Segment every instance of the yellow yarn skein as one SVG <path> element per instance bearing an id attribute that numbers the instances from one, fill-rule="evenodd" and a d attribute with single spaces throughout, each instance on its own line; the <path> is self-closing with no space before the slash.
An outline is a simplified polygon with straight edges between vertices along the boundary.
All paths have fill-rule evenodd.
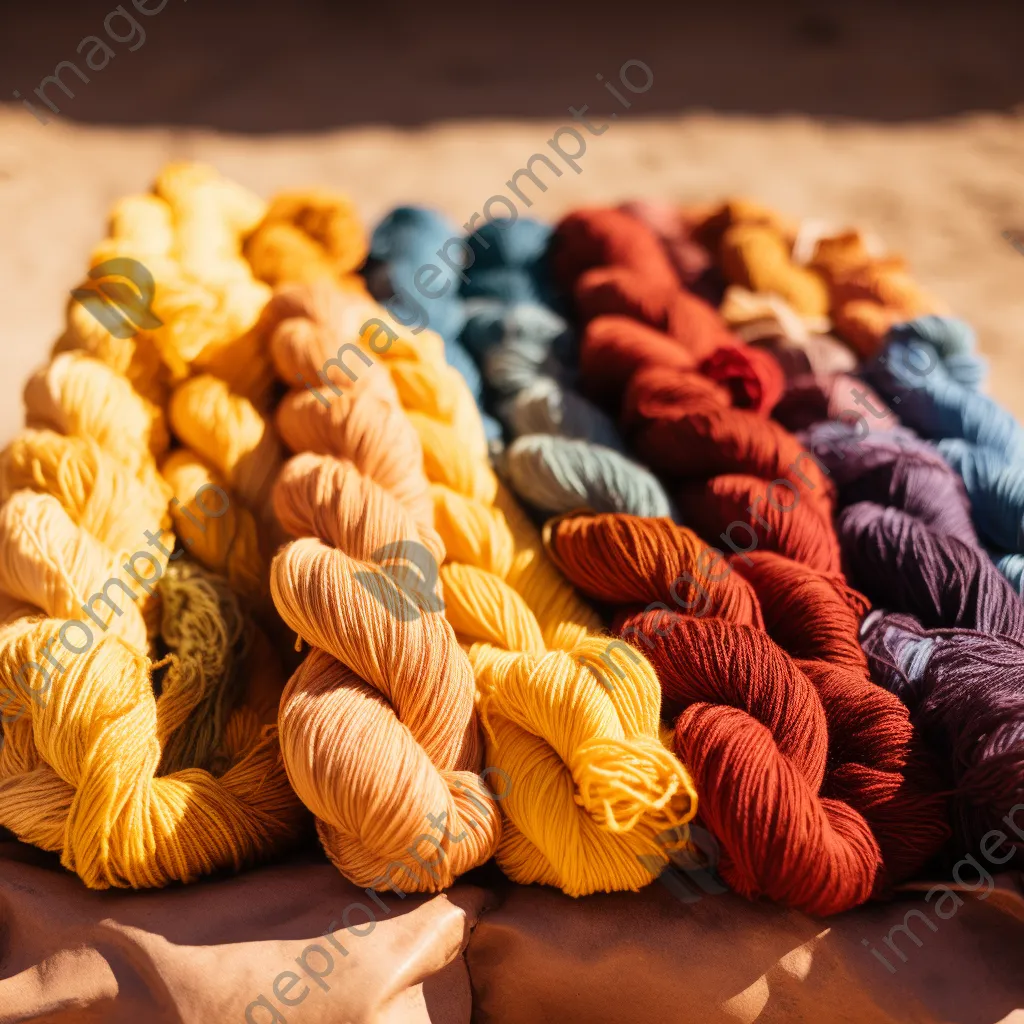
<path id="1" fill-rule="evenodd" d="M 659 739 L 660 687 L 651 665 L 638 653 L 594 632 L 600 623 L 547 559 L 539 535 L 490 471 L 481 421 L 461 375 L 444 363 L 441 339 L 429 331 L 413 337 L 379 308 L 361 334 L 351 334 L 350 299 L 344 295 L 322 296 L 314 287 L 305 326 L 298 316 L 285 322 L 272 343 L 272 356 L 284 376 L 315 380 L 318 367 L 325 368 L 323 390 L 296 394 L 279 409 L 278 426 L 287 444 L 352 451 L 353 393 L 375 370 L 342 350 L 361 349 L 368 360 L 379 358 L 388 369 L 407 416 L 422 444 L 424 472 L 431 483 L 434 525 L 442 537 L 447 559 L 440 570 L 447 617 L 472 660 L 487 745 L 486 763 L 506 773 L 511 780 L 501 805 L 507 818 L 496 858 L 514 881 L 554 884 L 570 895 L 639 888 L 653 879 L 648 864 L 667 862 L 665 833 L 674 835 L 696 812 L 696 792 L 685 770 Z M 328 615 L 328 607 L 310 608 L 310 616 Z M 361 317 L 368 305 L 357 298 L 353 305 Z M 277 600 L 277 564 L 271 578 Z M 312 766 L 320 751 L 305 753 Z"/>
<path id="2" fill-rule="evenodd" d="M 191 501 L 173 507 L 192 532 L 183 537 L 247 589 L 264 586 L 254 516 L 218 482 L 231 480 L 255 505 L 264 506 L 281 456 L 271 428 L 253 405 L 218 378 L 185 379 L 184 435 L 217 440 L 216 470 L 186 449 L 171 453 L 161 380 L 143 374 L 160 348 L 146 332 L 137 332 L 128 347 L 74 334 L 71 322 L 57 353 L 25 386 L 28 429 L 0 455 L 0 682 L 4 687 L 3 743 L 0 747 L 0 824 L 27 841 L 53 851 L 90 886 L 156 886 L 267 857 L 297 841 L 309 818 L 287 781 L 273 722 L 284 674 L 266 640 L 244 617 L 228 584 L 175 553 L 168 505 L 173 492 L 155 462 L 163 458 L 175 485 L 191 487 Z M 210 171 L 164 173 L 155 197 L 124 205 L 114 220 L 114 254 L 138 253 L 158 272 L 205 273 L 222 288 L 266 296 L 240 257 L 240 236 L 262 216 L 241 190 L 212 178 Z M 224 507 L 203 507 L 204 487 L 222 493 Z M 150 638 L 158 636 L 162 660 L 150 661 Z M 163 360 L 169 382 L 175 369 Z"/>
<path id="3" fill-rule="evenodd" d="M 110 219 L 110 236 L 95 249 L 90 260 L 94 267 L 114 258 L 137 259 L 153 278 L 152 312 L 162 324 L 143 327 L 127 339 L 115 336 L 78 301 L 68 307 L 67 329 L 55 347 L 58 353 L 83 350 L 126 378 L 141 395 L 170 414 L 171 428 L 196 456 L 187 470 L 182 456 L 162 467 L 178 494 L 171 512 L 177 532 L 192 543 L 192 552 L 204 565 L 226 575 L 235 590 L 257 597 L 266 581 L 266 558 L 275 539 L 269 524 L 262 525 L 270 482 L 281 465 L 281 453 L 267 418 L 273 378 L 259 316 L 271 293 L 267 285 L 256 279 L 242 253 L 243 242 L 265 216 L 265 202 L 203 164 L 172 163 L 160 171 L 150 195 L 126 197 L 116 204 Z M 178 491 L 179 485 L 205 471 L 228 496 L 230 514 L 205 533 L 194 527 L 193 491 Z"/>
<path id="4" fill-rule="evenodd" d="M 21 715 L 3 722 L 5 740 L 0 756 L 0 823 L 27 841 L 61 853 L 62 863 L 93 887 L 161 885 L 267 856 L 297 839 L 305 816 L 286 779 L 273 729 L 263 726 L 255 710 L 228 701 L 238 668 L 224 661 L 238 638 L 240 614 L 226 588 L 184 563 L 169 564 L 141 541 L 162 534 L 163 552 L 174 539 L 146 516 L 161 505 L 157 494 L 103 515 L 113 501 L 140 495 L 127 480 L 123 465 L 103 453 L 95 441 L 29 431 L 0 457 L 0 478 L 6 500 L 0 510 L 0 586 L 5 596 L 0 613 L 0 676 Z M 173 622 L 165 605 L 161 634 L 173 656 L 159 666 L 149 663 L 146 631 L 137 605 L 137 589 L 175 595 Z M 206 771 L 173 765 L 189 751 L 221 769 L 220 779 Z M 132 520 L 141 553 L 119 565 Z M 260 672 L 273 662 L 264 644 L 256 643 Z M 151 673 L 163 667 L 160 697 L 154 695 Z M 216 707 L 213 728 L 201 709 Z M 138 572 L 143 557 L 151 572 Z"/>
<path id="5" fill-rule="evenodd" d="M 307 190 L 280 194 L 273 199 L 263 221 L 246 242 L 245 253 L 257 277 L 272 285 L 293 282 L 332 281 L 345 291 L 366 294 L 362 279 L 354 273 L 366 258 L 368 247 L 366 236 L 354 205 L 346 196 L 327 191 Z"/>
<path id="6" fill-rule="evenodd" d="M 93 267 L 122 256 L 138 261 L 149 271 L 155 284 L 151 311 L 163 322 L 161 326 L 139 330 L 131 339 L 118 339 L 81 310 L 73 312 L 58 349 L 82 348 L 124 372 L 140 392 L 151 398 L 165 393 L 168 385 L 185 378 L 195 369 L 218 374 L 234 390 L 263 407 L 268 398 L 272 375 L 261 338 L 254 331 L 260 312 L 272 293 L 265 284 L 255 279 L 241 252 L 244 241 L 262 219 L 267 207 L 261 199 L 203 164 L 171 163 L 159 173 L 151 195 L 126 197 L 117 203 L 111 216 L 109 237 L 93 250 L 90 262 Z"/>
<path id="7" fill-rule="evenodd" d="M 209 375 L 201 375 L 178 385 L 170 399 L 169 414 L 174 433 L 189 447 L 223 475 L 245 504 L 257 514 L 262 514 L 269 498 L 270 489 L 283 461 L 283 454 L 273 426 L 242 396 L 232 393 L 225 382 Z"/>

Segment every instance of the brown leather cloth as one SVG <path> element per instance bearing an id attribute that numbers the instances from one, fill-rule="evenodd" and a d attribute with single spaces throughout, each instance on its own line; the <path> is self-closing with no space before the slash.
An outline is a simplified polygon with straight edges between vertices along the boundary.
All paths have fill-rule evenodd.
<path id="1" fill-rule="evenodd" d="M 944 920 L 927 904 L 909 901 L 866 907 L 824 922 L 720 892 L 684 896 L 656 882 L 639 894 L 599 895 L 575 901 L 547 888 L 515 886 L 486 871 L 483 884 L 460 883 L 439 897 L 380 895 L 380 904 L 341 878 L 335 869 L 313 853 L 243 874 L 155 892 L 89 891 L 45 854 L 9 840 L 0 844 L 0 1023 L 207 1024 L 469 1024 L 668 1022 L 853 1022 L 865 1024 L 962 1022 L 996 1024 L 1024 1006 L 1024 905 L 1019 880 L 1007 879 L 983 901 L 969 896 Z M 892 933 L 903 963 L 883 942 Z M 863 941 L 889 957 L 892 973 Z M 916 939 L 890 929 L 908 922 Z"/>

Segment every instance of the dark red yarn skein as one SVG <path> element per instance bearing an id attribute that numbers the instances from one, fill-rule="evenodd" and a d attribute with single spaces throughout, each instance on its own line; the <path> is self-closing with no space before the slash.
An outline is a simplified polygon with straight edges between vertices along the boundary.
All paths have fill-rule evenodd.
<path id="1" fill-rule="evenodd" d="M 783 372 L 769 353 L 742 344 L 711 305 L 682 288 L 672 263 L 654 232 L 620 209 L 578 210 L 561 221 L 551 250 L 551 264 L 558 284 L 572 297 L 580 319 L 585 325 L 615 314 L 652 327 L 676 342 L 676 348 L 685 349 L 705 375 L 723 384 L 733 395 L 737 405 L 768 413 L 781 397 L 786 384 Z M 580 350 L 587 348 L 589 327 Z M 607 324 L 596 328 L 607 331 Z"/>
<path id="2" fill-rule="evenodd" d="M 948 837 L 944 797 L 903 704 L 872 683 L 856 637 L 867 603 L 839 574 L 839 548 L 831 521 L 833 488 L 827 474 L 791 434 L 764 416 L 781 392 L 782 373 L 770 358 L 774 373 L 731 335 L 716 310 L 683 290 L 655 235 L 621 211 L 591 210 L 572 214 L 559 226 L 552 249 L 552 263 L 587 324 L 580 349 L 581 388 L 618 418 L 633 451 L 675 488 L 684 519 L 737 554 L 729 564 L 753 586 L 763 622 L 694 616 L 693 595 L 680 601 L 681 586 L 658 569 L 660 609 L 642 611 L 624 578 L 651 521 L 619 516 L 617 524 L 573 533 L 568 518 L 548 531 L 552 552 L 571 580 L 588 594 L 621 608 L 618 626 L 658 667 L 668 710 L 679 713 L 675 745 L 698 781 L 704 815 L 730 855 L 730 881 L 749 896 L 760 892 L 822 914 L 851 905 L 920 869 Z M 729 804 L 735 792 L 718 770 L 727 763 L 754 787 L 757 779 L 776 781 L 758 796 L 773 806 L 786 841 L 765 839 L 750 822 L 757 808 Z M 795 762 L 797 775 L 782 773 L 774 759 L 790 750 L 788 729 L 817 729 Z M 781 714 L 798 692 L 803 700 L 814 692 L 822 715 L 815 726 Z M 857 820 L 874 835 L 885 869 L 871 868 Z M 662 537 L 646 568 L 679 561 Z M 809 890 L 790 874 L 799 869 L 815 879 Z M 823 749 L 830 769 L 819 778 L 816 765 Z M 608 583 L 596 584 L 590 563 L 600 566 Z M 761 726 L 740 728 L 741 711 Z M 620 548 L 611 537 L 630 537 Z M 719 715 L 730 727 L 713 725 Z M 733 674 L 741 662 L 747 675 Z"/>

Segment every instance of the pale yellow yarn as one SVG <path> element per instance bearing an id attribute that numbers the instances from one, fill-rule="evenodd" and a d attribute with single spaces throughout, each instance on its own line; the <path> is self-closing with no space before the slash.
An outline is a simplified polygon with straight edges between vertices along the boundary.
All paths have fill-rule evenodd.
<path id="1" fill-rule="evenodd" d="M 70 436 L 91 438 L 108 454 L 136 473 L 168 449 L 169 441 L 163 410 L 135 392 L 128 380 L 97 359 L 77 352 L 67 352 L 56 356 L 49 365 L 32 376 L 25 388 L 26 424 L 31 427 L 47 428 Z"/>

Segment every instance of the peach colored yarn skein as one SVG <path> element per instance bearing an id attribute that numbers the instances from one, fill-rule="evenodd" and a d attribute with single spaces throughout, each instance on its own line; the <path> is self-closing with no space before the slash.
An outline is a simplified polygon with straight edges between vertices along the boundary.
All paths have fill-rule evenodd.
<path id="1" fill-rule="evenodd" d="M 291 678 L 282 697 L 279 724 L 284 759 L 295 790 L 318 818 L 318 831 L 326 853 L 345 876 L 362 886 L 436 892 L 493 855 L 501 832 L 501 814 L 478 772 L 482 752 L 475 712 L 472 668 L 443 612 L 441 586 L 416 593 L 395 587 L 404 560 L 416 565 L 424 549 L 437 564 L 444 559 L 444 546 L 433 526 L 433 510 L 419 440 L 401 410 L 395 389 L 384 368 L 357 363 L 361 374 L 355 383 L 335 370 L 339 391 L 327 406 L 307 390 L 292 391 L 278 409 L 278 426 L 290 449 L 304 453 L 289 460 L 275 487 L 274 505 L 284 529 L 298 538 L 276 555 L 271 568 L 271 592 L 283 620 L 314 648 Z M 296 344 L 309 329 L 312 293 L 300 287 L 276 296 L 267 314 L 280 320 L 271 349 L 283 380 L 294 381 Z M 402 594 L 414 596 L 411 609 Z"/>

